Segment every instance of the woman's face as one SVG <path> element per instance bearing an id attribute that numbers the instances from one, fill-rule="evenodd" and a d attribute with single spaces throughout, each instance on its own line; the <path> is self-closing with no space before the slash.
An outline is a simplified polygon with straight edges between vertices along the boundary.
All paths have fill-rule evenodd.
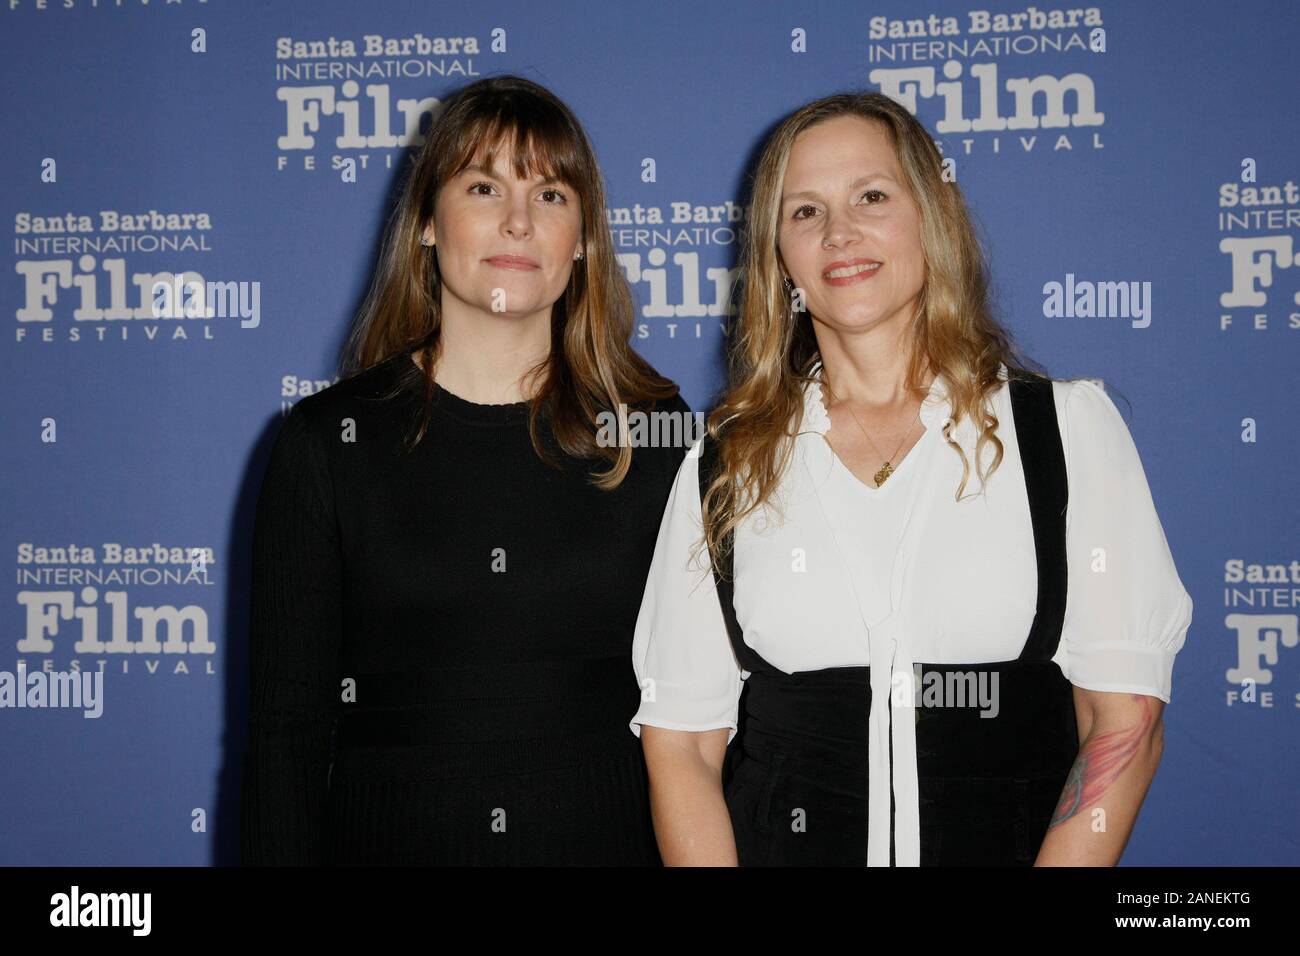
<path id="1" fill-rule="evenodd" d="M 925 268 L 921 243 L 919 209 L 909 195 L 887 131 L 880 124 L 855 116 L 840 116 L 804 130 L 796 138 L 790 152 L 780 201 L 779 258 L 796 288 L 803 290 L 805 306 L 815 318 L 840 331 L 861 331 L 895 320 L 906 323 L 911 317 L 924 280 Z"/>
<path id="2" fill-rule="evenodd" d="M 541 175 L 526 181 L 517 177 L 508 158 L 514 154 L 501 148 L 490 171 L 474 162 L 439 190 L 433 216 L 424 232 L 425 242 L 432 241 L 442 279 L 444 308 L 456 302 L 487 312 L 515 316 L 529 316 L 549 309 L 562 294 L 569 280 L 581 233 L 581 205 L 576 190 L 564 183 L 546 182 Z"/>

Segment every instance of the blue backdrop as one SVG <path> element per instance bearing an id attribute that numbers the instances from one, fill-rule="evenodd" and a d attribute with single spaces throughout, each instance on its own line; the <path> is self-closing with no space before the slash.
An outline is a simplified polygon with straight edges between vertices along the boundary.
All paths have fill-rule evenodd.
<path id="1" fill-rule="evenodd" d="M 342 2 L 4 0 L 0 21 L 5 127 L 3 221 L 13 232 L 0 297 L 12 333 L 4 337 L 4 552 L 12 556 L 0 671 L 103 671 L 103 716 L 72 709 L 0 709 L 0 864 L 201 864 L 234 862 L 244 724 L 250 521 L 270 442 L 290 403 L 334 379 L 339 348 L 366 287 L 397 173 L 419 135 L 419 112 L 477 76 L 518 72 L 548 86 L 572 106 L 590 133 L 609 184 L 611 229 L 639 303 L 634 345 L 704 411 L 720 382 L 727 274 L 735 264 L 737 223 L 728 215 L 765 132 L 800 103 L 844 88 L 880 89 L 908 103 L 951 158 L 993 260 L 999 316 L 1054 377 L 1099 377 L 1121 397 L 1176 563 L 1196 610 L 1174 673 L 1164 758 L 1124 858 L 1127 865 L 1300 863 L 1300 701 L 1297 351 L 1300 347 L 1300 129 L 1296 117 L 1300 6 L 1290 0 L 1103 3 L 1074 18 L 1057 1 L 724 3 Z M 260 296 L 246 317 L 159 318 L 150 313 L 149 276 L 164 273 L 246 284 Z M 1046 305 L 1048 283 L 1121 282 L 1150 296 L 1147 317 L 1056 317 Z M 663 225 L 637 224 L 639 210 L 660 209 Z M 655 159 L 656 181 L 642 181 L 643 159 Z"/>

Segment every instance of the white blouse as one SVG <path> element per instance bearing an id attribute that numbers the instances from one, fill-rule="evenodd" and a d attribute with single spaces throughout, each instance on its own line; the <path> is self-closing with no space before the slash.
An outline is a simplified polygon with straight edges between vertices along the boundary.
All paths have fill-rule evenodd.
<path id="1" fill-rule="evenodd" d="M 893 770 L 896 864 L 919 866 L 919 808 L 914 719 L 889 719 L 890 687 L 913 685 L 913 663 L 986 663 L 1018 658 L 1036 613 L 1037 569 L 1032 525 L 1004 364 L 1001 386 L 990 396 L 1005 454 L 982 494 L 975 468 L 973 423 L 966 419 L 951 432 L 972 466 L 962 502 L 954 501 L 963 463 L 941 434 L 952 411 L 942 377 L 936 378 L 919 412 L 926 431 L 881 488 L 869 487 L 848 470 L 823 436 L 831 429 L 819 383 L 806 386 L 802 421 L 790 466 L 777 487 L 785 522 L 767 505 L 738 526 L 734 544 L 734 606 L 747 645 L 784 672 L 871 665 L 872 705 L 869 720 L 868 865 L 890 865 L 890 737 L 897 763 Z M 1068 590 L 1061 640 L 1053 660 L 1072 684 L 1096 691 L 1139 693 L 1169 702 L 1173 663 L 1191 622 L 1192 602 L 1179 578 L 1128 428 L 1105 390 L 1089 380 L 1052 383 L 1069 479 L 1066 535 Z M 697 443 L 681 465 L 666 507 L 634 635 L 633 662 L 643 700 L 631 723 L 692 732 L 729 727 L 735 737 L 743 672 L 730 644 L 705 549 L 690 559 L 702 534 Z"/>

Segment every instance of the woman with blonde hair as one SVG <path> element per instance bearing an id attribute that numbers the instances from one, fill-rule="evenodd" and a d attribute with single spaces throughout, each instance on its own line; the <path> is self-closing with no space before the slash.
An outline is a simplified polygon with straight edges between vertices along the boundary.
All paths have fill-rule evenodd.
<path id="1" fill-rule="evenodd" d="M 1191 614 L 1128 429 L 1105 391 L 1089 380 L 1055 381 L 1030 371 L 989 311 L 987 268 L 960 193 L 925 128 L 903 107 L 877 92 L 829 96 L 795 111 L 770 136 L 757 167 L 742 266 L 741 302 L 729 389 L 709 419 L 708 434 L 681 465 L 664 516 L 634 639 L 633 662 L 644 692 L 631 724 L 646 750 L 657 839 L 666 864 L 1113 865 L 1120 857 L 1161 756 L 1163 708 Z"/>
<path id="2" fill-rule="evenodd" d="M 641 750 L 625 726 L 640 694 L 627 660 L 659 515 L 688 442 L 635 448 L 627 427 L 633 413 L 690 415 L 674 386 L 631 349 L 632 301 L 609 238 L 604 188 L 590 143 L 570 110 L 549 91 L 523 78 L 504 76 L 475 81 L 442 104 L 404 184 L 369 298 L 348 344 L 342 382 L 298 402 L 280 427 L 258 500 L 253 543 L 250 745 L 245 767 L 242 840 L 244 862 L 279 864 L 658 864 Z"/>

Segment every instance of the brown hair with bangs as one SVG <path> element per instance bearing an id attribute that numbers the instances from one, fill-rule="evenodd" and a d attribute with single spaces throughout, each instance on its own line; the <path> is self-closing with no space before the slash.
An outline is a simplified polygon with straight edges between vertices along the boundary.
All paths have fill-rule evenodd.
<path id="1" fill-rule="evenodd" d="M 619 486 L 631 465 L 632 448 L 627 440 L 608 448 L 597 443 L 597 417 L 602 411 L 615 414 L 621 438 L 628 432 L 624 410 L 677 395 L 678 386 L 661 376 L 632 349 L 633 299 L 616 259 L 606 220 L 606 193 L 594 152 L 580 124 L 567 106 L 543 86 L 510 75 L 480 79 L 450 96 L 436 116 L 401 191 L 370 290 L 344 351 L 343 375 L 357 374 L 402 352 L 419 351 L 423 368 L 424 400 L 418 427 L 407 448 L 418 445 L 429 425 L 441 336 L 441 283 L 435 246 L 423 247 L 419 238 L 432 216 L 440 188 L 475 161 L 489 169 L 497 152 L 508 149 L 517 177 L 539 175 L 564 183 L 580 197 L 583 258 L 574 262 L 569 284 L 552 309 L 549 356 L 524 376 L 539 386 L 530 402 L 529 427 L 534 447 L 542 461 L 559 468 L 540 437 L 540 420 L 546 415 L 559 448 L 574 458 L 601 460 L 610 467 L 591 476 L 593 485 L 608 490 Z"/>

